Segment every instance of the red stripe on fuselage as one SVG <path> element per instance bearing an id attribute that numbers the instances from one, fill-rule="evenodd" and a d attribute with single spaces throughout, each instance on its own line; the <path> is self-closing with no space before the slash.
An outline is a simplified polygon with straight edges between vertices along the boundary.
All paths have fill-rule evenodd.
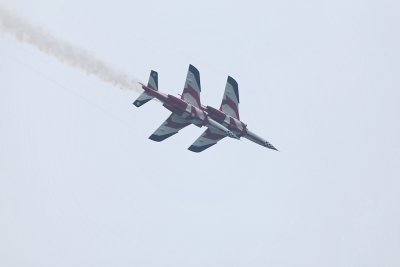
<path id="1" fill-rule="evenodd" d="M 181 99 L 171 95 L 168 95 L 168 101 L 167 101 L 169 105 L 173 106 L 180 110 L 185 111 L 188 105 L 186 102 Z"/>
<path id="2" fill-rule="evenodd" d="M 225 119 L 226 118 L 226 114 L 225 114 L 219 110 L 216 109 L 210 106 L 208 106 L 207 105 L 206 110 L 210 115 L 212 118 L 218 122 L 222 123 Z"/>
<path id="3" fill-rule="evenodd" d="M 165 103 L 168 99 L 167 95 L 164 94 L 160 92 L 155 90 L 150 87 L 142 85 L 142 87 L 148 95 L 149 95 L 158 99 L 162 102 Z"/>

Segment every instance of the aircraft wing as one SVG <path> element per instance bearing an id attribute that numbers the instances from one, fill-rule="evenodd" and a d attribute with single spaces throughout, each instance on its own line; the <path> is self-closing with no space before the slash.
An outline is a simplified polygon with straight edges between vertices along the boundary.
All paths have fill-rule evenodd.
<path id="1" fill-rule="evenodd" d="M 206 149 L 214 145 L 219 141 L 225 137 L 226 137 L 226 135 L 220 131 L 214 128 L 210 127 L 188 148 L 190 151 L 197 152 L 201 152 Z"/>
<path id="2" fill-rule="evenodd" d="M 160 142 L 168 138 L 177 133 L 183 128 L 187 126 L 192 123 L 189 122 L 185 119 L 174 113 L 172 113 L 164 123 L 148 138 L 154 141 Z"/>

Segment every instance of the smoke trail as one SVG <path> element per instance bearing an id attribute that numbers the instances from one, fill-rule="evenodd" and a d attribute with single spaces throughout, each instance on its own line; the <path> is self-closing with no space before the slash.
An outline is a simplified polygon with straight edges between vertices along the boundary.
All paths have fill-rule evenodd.
<path id="1" fill-rule="evenodd" d="M 63 63 L 64 63 L 81 70 L 90 75 L 94 75 L 96 76 L 105 82 L 110 83 L 119 87 L 122 89 L 128 89 L 140 92 L 141 88 L 137 80 L 130 79 L 127 75 L 116 70 L 89 53 L 85 50 L 72 45 L 64 41 L 59 39 L 42 29 L 31 25 L 27 22 L 13 15 L 1 7 L 0 8 L 0 30 L 11 34 L 18 40 L 22 42 L 32 44 L 41 51 L 53 56 Z"/>

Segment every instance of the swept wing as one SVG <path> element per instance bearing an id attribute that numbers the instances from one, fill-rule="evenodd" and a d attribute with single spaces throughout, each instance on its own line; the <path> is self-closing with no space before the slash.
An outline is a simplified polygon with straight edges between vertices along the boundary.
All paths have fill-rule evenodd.
<path id="1" fill-rule="evenodd" d="M 168 138 L 177 133 L 182 129 L 187 126 L 191 124 L 190 122 L 178 115 L 174 113 L 172 113 L 163 124 L 148 138 L 154 141 L 160 142 Z"/>

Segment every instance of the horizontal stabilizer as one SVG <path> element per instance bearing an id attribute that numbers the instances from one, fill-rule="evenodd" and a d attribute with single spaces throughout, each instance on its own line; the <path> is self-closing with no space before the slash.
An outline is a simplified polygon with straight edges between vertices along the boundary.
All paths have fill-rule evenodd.
<path id="1" fill-rule="evenodd" d="M 147 92 L 143 92 L 133 103 L 136 107 L 139 107 L 151 100 L 153 97 L 147 94 L 145 93 Z"/>
<path id="2" fill-rule="evenodd" d="M 158 91 L 158 74 L 157 72 L 152 70 L 150 74 L 147 87 L 148 87 L 153 90 Z M 139 107 L 151 100 L 153 97 L 149 95 L 145 92 L 144 92 L 132 103 L 137 107 Z"/>

